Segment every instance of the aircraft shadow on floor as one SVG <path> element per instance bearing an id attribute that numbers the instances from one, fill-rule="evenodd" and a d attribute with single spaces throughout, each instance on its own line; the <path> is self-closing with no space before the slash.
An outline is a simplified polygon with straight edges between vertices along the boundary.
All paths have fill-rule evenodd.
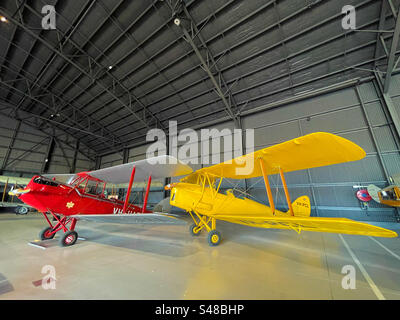
<path id="1" fill-rule="evenodd" d="M 14 291 L 14 287 L 12 285 L 7 279 L 7 278 L 0 273 L 0 295 L 13 291 Z"/>

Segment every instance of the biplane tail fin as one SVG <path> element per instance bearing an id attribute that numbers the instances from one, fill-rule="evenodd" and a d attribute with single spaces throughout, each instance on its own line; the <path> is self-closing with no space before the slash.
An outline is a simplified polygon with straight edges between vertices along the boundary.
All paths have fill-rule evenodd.
<path id="1" fill-rule="evenodd" d="M 379 197 L 379 193 L 381 190 L 382 189 L 376 186 L 377 185 L 370 184 L 367 188 L 368 193 L 372 198 L 375 202 L 381 203 L 381 201 Z"/>
<path id="2" fill-rule="evenodd" d="M 294 211 L 294 216 L 299 217 L 309 217 L 311 212 L 311 207 L 310 200 L 308 196 L 302 196 L 298 198 L 292 203 L 293 213 Z"/>

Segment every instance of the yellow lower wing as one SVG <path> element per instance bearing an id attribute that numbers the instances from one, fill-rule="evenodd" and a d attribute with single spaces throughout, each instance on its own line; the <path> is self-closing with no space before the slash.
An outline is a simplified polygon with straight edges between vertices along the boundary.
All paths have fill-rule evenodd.
<path id="1" fill-rule="evenodd" d="M 249 216 L 241 216 L 243 217 L 224 215 L 216 215 L 214 218 L 234 223 L 255 227 L 265 228 L 286 229 L 294 230 L 299 233 L 303 231 L 326 232 L 369 236 L 380 237 L 397 237 L 397 233 L 393 231 L 372 225 L 344 218 L 340 218 L 300 217 L 279 217 L 275 216 L 271 217 Z"/>

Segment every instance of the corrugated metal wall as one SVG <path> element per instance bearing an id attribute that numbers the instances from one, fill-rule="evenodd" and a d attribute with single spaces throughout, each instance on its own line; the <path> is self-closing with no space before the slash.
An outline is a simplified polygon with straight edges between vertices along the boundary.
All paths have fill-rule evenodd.
<path id="1" fill-rule="evenodd" d="M 42 165 L 46 156 L 47 150 L 50 140 L 50 138 L 43 133 L 29 126 L 22 123 L 16 133 L 15 132 L 18 122 L 10 117 L 0 116 L 0 167 L 2 166 L 9 146 L 13 138 L 15 133 L 15 138 L 7 163 L 2 175 L 19 176 L 25 176 L 30 177 L 32 174 L 41 172 Z M 75 150 L 62 143 L 62 150 L 57 142 L 54 147 L 48 169 L 48 173 L 69 173 L 70 169 L 69 164 L 72 164 Z M 82 171 L 86 171 L 93 167 L 94 163 L 80 153 L 78 153 L 76 164 L 76 172 Z M 75 145 L 75 140 L 69 140 L 69 145 Z M 64 153 L 66 157 L 68 161 L 65 160 Z"/>
<path id="2" fill-rule="evenodd" d="M 301 195 L 308 195 L 312 203 L 312 215 L 319 216 L 346 217 L 358 220 L 377 221 L 396 221 L 397 210 L 380 205 L 372 201 L 367 209 L 363 208 L 356 198 L 354 185 L 366 185 L 373 183 L 381 187 L 388 185 L 388 176 L 400 172 L 400 153 L 398 137 L 396 136 L 387 111 L 376 89 L 373 81 L 301 101 L 247 115 L 242 117 L 242 129 L 253 128 L 255 131 L 255 150 L 261 149 L 309 133 L 321 131 L 333 133 L 355 142 L 365 150 L 368 155 L 361 161 L 289 173 L 286 177 L 292 200 Z M 243 189 L 247 186 L 247 192 L 259 201 L 267 204 L 263 179 L 250 179 L 237 185 Z M 286 203 L 279 176 L 270 176 L 273 192 L 278 208 L 286 210 Z M 395 76 L 390 94 L 396 106 L 400 108 L 400 76 Z M 144 159 L 148 144 L 129 150 L 129 161 Z M 102 167 L 122 163 L 122 156 L 113 154 L 102 158 Z M 209 127 L 221 130 L 225 128 L 233 129 L 232 121 Z M 162 199 L 162 191 L 152 190 L 153 198 Z M 231 188 L 236 182 L 226 181 L 222 188 Z M 192 165 L 197 169 L 202 165 Z M 159 192 L 159 197 L 155 196 L 155 192 Z M 221 151 L 223 145 L 221 139 Z M 223 161 L 223 153 L 220 160 Z"/>
<path id="3" fill-rule="evenodd" d="M 248 116 L 243 119 L 244 128 L 255 128 L 255 149 L 260 149 L 299 136 L 314 132 L 323 131 L 333 133 L 355 142 L 365 150 L 368 155 L 362 160 L 355 162 L 294 172 L 286 174 L 287 181 L 293 201 L 296 197 L 304 194 L 310 196 L 313 208 L 313 215 L 324 216 L 346 217 L 360 220 L 383 221 L 395 221 L 396 210 L 371 202 L 368 209 L 362 209 L 355 195 L 354 185 L 366 185 L 373 183 L 382 187 L 387 185 L 387 176 L 399 172 L 400 159 L 398 142 L 395 136 L 386 111 L 378 95 L 372 81 L 355 87 L 345 89 L 328 94 Z M 280 181 L 277 176 L 272 176 L 271 180 L 279 208 L 286 207 L 283 192 Z M 266 199 L 262 180 L 249 191 L 259 199 Z"/>

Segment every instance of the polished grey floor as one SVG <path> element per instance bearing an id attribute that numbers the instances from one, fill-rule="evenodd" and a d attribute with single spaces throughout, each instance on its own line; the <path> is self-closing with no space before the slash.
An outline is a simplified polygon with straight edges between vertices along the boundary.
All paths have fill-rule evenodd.
<path id="1" fill-rule="evenodd" d="M 197 237 L 189 236 L 187 225 L 125 225 L 79 221 L 76 229 L 87 241 L 78 241 L 76 245 L 66 248 L 59 247 L 57 239 L 52 240 L 45 250 L 28 245 L 45 225 L 44 219 L 35 212 L 24 217 L 13 214 L 0 214 L 0 299 L 400 299 L 400 238 L 372 238 L 368 237 L 304 232 L 299 235 L 293 231 L 259 229 L 219 222 L 217 226 L 225 238 L 221 245 L 213 248 L 208 246 L 205 233 Z M 44 290 L 40 280 L 47 274 L 42 272 L 44 266 L 54 267 L 57 288 Z M 343 289 L 344 266 L 355 269 L 355 289 Z M 385 224 L 393 230 L 399 229 L 400 224 Z"/>

